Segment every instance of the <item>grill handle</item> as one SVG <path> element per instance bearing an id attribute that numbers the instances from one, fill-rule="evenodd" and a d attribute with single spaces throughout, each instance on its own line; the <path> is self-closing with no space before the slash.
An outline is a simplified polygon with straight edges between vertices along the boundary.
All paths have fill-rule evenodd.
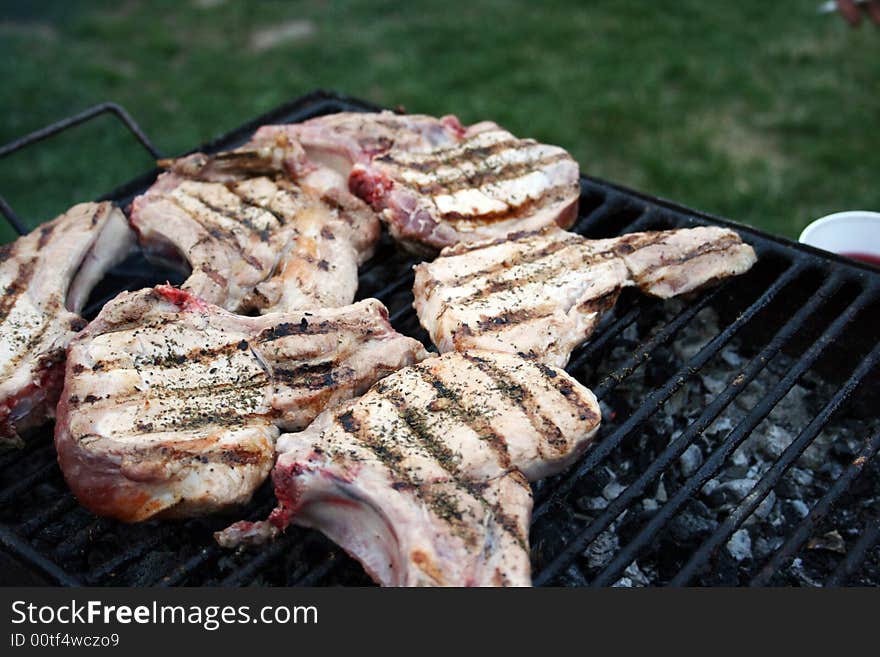
<path id="1" fill-rule="evenodd" d="M 105 102 L 89 108 L 79 113 L 56 122 L 10 142 L 0 147 L 0 158 L 6 157 L 26 147 L 86 122 L 98 116 L 109 113 L 121 121 L 128 130 L 154 159 L 161 159 L 162 155 L 137 123 L 122 106 L 112 102 Z M 2 195 L 0 195 L 0 211 L 19 234 L 23 235 L 27 233 L 28 229 L 17 214 L 11 207 Z"/>

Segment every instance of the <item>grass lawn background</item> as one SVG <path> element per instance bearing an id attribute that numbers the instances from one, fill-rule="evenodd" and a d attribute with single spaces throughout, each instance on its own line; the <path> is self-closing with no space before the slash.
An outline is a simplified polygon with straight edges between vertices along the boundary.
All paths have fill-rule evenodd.
<path id="1" fill-rule="evenodd" d="M 492 118 L 515 133 L 567 147 L 585 172 L 791 237 L 816 216 L 840 209 L 880 209 L 880 32 L 868 23 L 853 31 L 838 17 L 817 14 L 818 0 L 718 3 L 693 0 L 670 2 L 464 2 L 410 3 L 371 1 L 312 2 L 185 0 L 174 2 L 0 1 L 0 143 L 108 99 L 124 105 L 166 154 L 178 154 L 291 98 L 322 86 L 414 112 L 458 114 L 465 123 Z M 31 225 L 56 215 L 74 202 L 90 199 L 146 169 L 151 161 L 109 116 L 91 126 L 0 161 L 0 191 Z M 0 227 L 0 242 L 12 237 Z"/>

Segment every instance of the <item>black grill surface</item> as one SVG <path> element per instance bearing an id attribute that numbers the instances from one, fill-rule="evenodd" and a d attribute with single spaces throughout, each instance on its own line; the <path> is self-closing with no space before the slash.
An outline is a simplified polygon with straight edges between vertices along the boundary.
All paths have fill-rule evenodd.
<path id="1" fill-rule="evenodd" d="M 681 301 L 658 302 L 627 291 L 588 343 L 574 353 L 567 370 L 595 391 L 603 406 L 603 424 L 595 445 L 567 472 L 537 484 L 531 541 L 534 583 L 549 585 L 727 584 L 827 585 L 880 583 L 880 506 L 877 415 L 880 308 L 880 274 L 877 270 L 589 177 L 584 176 L 576 232 L 595 238 L 635 231 L 717 224 L 733 227 L 758 251 L 759 263 L 747 274 Z M 47 583 L 69 585 L 365 585 L 371 582 L 358 565 L 318 533 L 294 527 L 271 545 L 234 552 L 220 549 L 211 534 L 240 518 L 264 518 L 275 502 L 269 485 L 264 486 L 247 508 L 225 516 L 127 525 L 94 516 L 79 505 L 66 487 L 56 461 L 50 427 L 30 437 L 24 449 L 0 453 L 0 583 Z M 388 306 L 395 329 L 430 344 L 412 309 L 412 257 L 400 252 L 385 234 L 375 257 L 362 267 L 358 298 L 376 297 Z M 208 153 L 238 146 L 261 124 L 292 122 L 331 112 L 374 110 L 372 105 L 333 93 L 316 92 L 281 107 L 197 149 Z M 90 318 L 115 294 L 178 278 L 135 255 L 114 269 L 94 292 L 85 314 Z M 116 113 L 154 155 L 155 148 L 122 109 L 108 103 L 0 149 L 0 157 L 105 111 Z M 742 461 L 751 444 L 782 432 L 788 437 L 760 468 Z M 155 169 L 105 196 L 124 207 L 156 178 Z M 804 399 L 797 417 L 788 411 L 794 391 Z M 23 224 L 0 198 L 0 208 L 19 229 Z M 804 462 L 822 444 L 820 458 Z"/>

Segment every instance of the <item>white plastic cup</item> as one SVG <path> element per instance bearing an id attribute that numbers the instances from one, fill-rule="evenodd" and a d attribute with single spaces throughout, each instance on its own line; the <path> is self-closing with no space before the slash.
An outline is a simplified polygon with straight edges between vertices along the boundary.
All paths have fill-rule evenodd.
<path id="1" fill-rule="evenodd" d="M 799 238 L 800 242 L 811 246 L 866 262 L 875 266 L 880 266 L 880 212 L 856 210 L 835 213 L 823 217 L 809 224 L 802 232 Z"/>

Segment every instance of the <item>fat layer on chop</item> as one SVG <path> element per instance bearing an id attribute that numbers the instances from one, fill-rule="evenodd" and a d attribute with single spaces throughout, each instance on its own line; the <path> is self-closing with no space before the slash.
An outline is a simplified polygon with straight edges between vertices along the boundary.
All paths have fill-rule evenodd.
<path id="1" fill-rule="evenodd" d="M 170 170 L 132 204 L 131 220 L 148 252 L 189 265 L 192 273 L 182 287 L 213 304 L 238 312 L 257 310 L 261 313 L 315 307 L 335 307 L 351 303 L 357 290 L 357 266 L 371 256 L 380 232 L 378 217 L 367 205 L 348 192 L 345 182 L 335 173 L 307 159 L 300 144 L 280 138 L 209 156 L 198 153 L 176 160 L 160 162 Z"/>
<path id="2" fill-rule="evenodd" d="M 666 298 L 689 292 L 720 280 L 747 272 L 756 261 L 755 252 L 733 231 L 717 227 L 698 228 L 629 234 L 613 239 L 592 240 L 555 228 L 510 235 L 509 239 L 489 240 L 445 249 L 434 262 L 415 265 L 414 306 L 421 322 L 440 352 L 489 349 L 518 353 L 561 367 L 567 363 L 572 350 L 590 336 L 603 313 L 614 306 L 622 287 L 635 285 L 645 294 Z"/>
<path id="3" fill-rule="evenodd" d="M 400 370 L 374 385 L 362 398 L 323 414 L 303 432 L 282 435 L 278 444 L 279 457 L 273 475 L 279 505 L 267 522 L 238 523 L 216 536 L 226 546 L 265 540 L 292 523 L 319 529 L 357 559 L 378 583 L 391 586 L 527 586 L 531 584 L 528 538 L 532 500 L 529 482 L 558 472 L 578 458 L 592 441 L 601 419 L 596 396 L 562 371 L 512 354 L 474 350 L 463 354 L 449 353 Z"/>
<path id="4" fill-rule="evenodd" d="M 78 204 L 54 220 L 40 226 L 11 244 L 0 246 L 0 445 L 21 445 L 19 433 L 40 424 L 53 417 L 62 382 L 65 349 L 72 338 L 86 323 L 79 315 L 92 289 L 108 269 L 123 259 L 134 245 L 134 238 L 121 211 L 106 202 Z"/>
<path id="5" fill-rule="evenodd" d="M 325 408 L 359 394 L 382 377 L 427 355 L 420 343 L 393 331 L 383 305 L 373 298 L 342 308 L 245 317 L 233 314 L 168 285 L 124 294 L 107 304 L 98 316 L 70 345 L 64 387 L 58 407 L 55 440 L 60 465 L 69 486 L 81 503 L 96 513 L 128 521 L 196 515 L 247 501 L 272 468 L 275 442 L 280 430 L 301 430 Z"/>

